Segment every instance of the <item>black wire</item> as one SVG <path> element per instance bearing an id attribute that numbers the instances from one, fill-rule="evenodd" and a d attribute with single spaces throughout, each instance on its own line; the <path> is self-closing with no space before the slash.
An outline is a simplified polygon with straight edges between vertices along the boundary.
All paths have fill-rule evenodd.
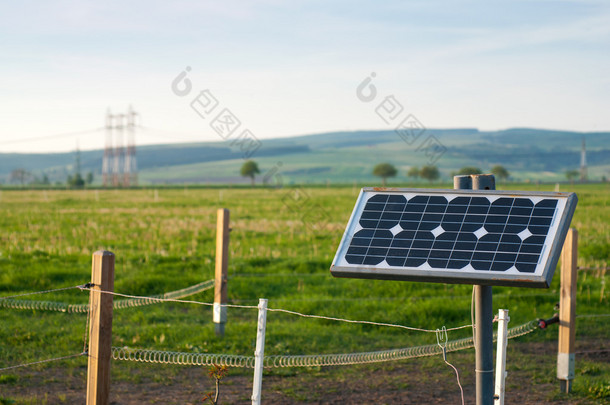
<path id="1" fill-rule="evenodd" d="M 52 139 L 64 137 L 74 136 L 84 134 L 88 134 L 100 131 L 106 129 L 102 127 L 90 130 L 74 132 L 57 134 L 37 137 L 27 138 L 16 140 L 4 141 L 0 142 L 0 145 L 15 144 L 24 143 L 41 140 Z"/>

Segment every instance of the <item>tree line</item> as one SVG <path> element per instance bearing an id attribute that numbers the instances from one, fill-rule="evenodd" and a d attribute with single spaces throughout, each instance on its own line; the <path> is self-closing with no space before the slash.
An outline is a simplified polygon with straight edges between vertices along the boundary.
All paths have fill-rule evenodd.
<path id="1" fill-rule="evenodd" d="M 46 174 L 39 178 L 23 168 L 13 169 L 8 179 L 10 183 L 24 185 L 29 184 L 50 186 L 51 182 Z M 433 182 L 440 178 L 440 172 L 437 166 L 430 165 L 426 165 L 421 167 L 413 166 L 406 171 L 406 176 L 413 180 L 421 179 Z M 384 162 L 374 166 L 372 173 L 375 177 L 380 177 L 384 186 L 387 184 L 387 179 L 398 176 L 398 169 L 390 163 Z M 83 178 L 78 170 L 74 175 L 68 175 L 66 181 L 66 186 L 74 188 L 82 188 L 86 185 L 91 185 L 94 180 L 94 175 L 91 171 Z M 240 175 L 244 177 L 249 177 L 253 187 L 255 184 L 255 176 L 261 173 L 257 162 L 250 160 L 246 160 L 240 168 Z M 503 165 L 495 165 L 489 170 L 498 179 L 505 182 L 510 176 L 509 172 Z M 458 175 L 466 175 L 481 174 L 484 172 L 480 168 L 473 166 L 465 166 L 455 172 L 450 173 L 451 177 Z M 577 170 L 569 170 L 564 173 L 566 177 L 572 184 L 581 173 Z M 54 185 L 61 185 L 62 183 L 58 181 Z M 606 181 L 606 177 L 602 177 L 602 181 Z"/>
<path id="2" fill-rule="evenodd" d="M 437 166 L 430 165 L 426 165 L 421 167 L 412 166 L 406 173 L 407 177 L 417 180 L 419 178 L 432 182 L 440 178 L 440 172 Z M 376 165 L 373 169 L 372 173 L 374 176 L 381 177 L 383 186 L 387 185 L 387 178 L 396 177 L 398 173 L 398 169 L 390 163 L 384 162 Z M 261 172 L 257 163 L 252 160 L 247 160 L 241 167 L 240 172 L 241 176 L 250 178 L 252 187 L 255 185 L 255 176 Z M 491 168 L 491 173 L 495 175 L 499 180 L 504 180 L 508 179 L 510 175 L 506 168 L 500 165 L 496 165 Z M 462 175 L 481 174 L 482 170 L 476 167 L 469 166 L 461 168 L 458 172 L 452 172 L 451 175 Z"/>
<path id="3" fill-rule="evenodd" d="M 440 172 L 437 166 L 430 165 L 425 165 L 420 168 L 413 165 L 406 173 L 407 177 L 416 180 L 419 178 L 432 182 L 440 178 Z M 372 175 L 382 178 L 382 183 L 385 187 L 388 178 L 395 177 L 398 173 L 397 167 L 389 163 L 378 163 L 373 169 Z M 509 178 L 510 175 L 507 169 L 500 165 L 496 165 L 491 168 L 491 173 L 497 178 L 501 180 L 505 180 Z M 456 175 L 466 175 L 481 174 L 483 173 L 481 169 L 473 166 L 467 166 L 460 169 L 459 171 L 450 173 L 452 177 Z"/>
<path id="4" fill-rule="evenodd" d="M 51 186 L 51 181 L 47 174 L 43 174 L 42 178 L 34 175 L 24 168 L 19 168 L 11 171 L 9 178 L 9 182 L 13 184 L 18 184 L 22 186 L 28 185 L 47 186 Z M 68 187 L 77 188 L 82 188 L 86 185 L 91 185 L 94 180 L 94 174 L 90 171 L 84 179 L 79 171 L 74 175 L 68 175 L 65 183 Z M 61 181 L 55 181 L 56 186 L 64 185 Z"/>

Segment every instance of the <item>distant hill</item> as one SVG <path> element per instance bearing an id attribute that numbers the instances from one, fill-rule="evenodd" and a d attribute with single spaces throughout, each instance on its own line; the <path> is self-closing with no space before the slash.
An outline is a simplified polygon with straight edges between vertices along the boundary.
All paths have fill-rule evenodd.
<path id="1" fill-rule="evenodd" d="M 296 183 L 331 183 L 373 182 L 378 181 L 370 174 L 374 165 L 381 162 L 389 162 L 401 169 L 395 181 L 406 181 L 406 170 L 412 166 L 421 166 L 434 161 L 446 179 L 463 166 L 476 166 L 487 172 L 495 164 L 505 165 L 514 180 L 565 181 L 565 171 L 579 169 L 581 140 L 586 138 L 589 177 L 599 179 L 603 176 L 610 178 L 610 132 L 585 133 L 524 128 L 516 128 L 498 131 L 482 131 L 472 128 L 428 130 L 411 144 L 407 143 L 393 130 L 322 133 L 288 138 L 265 139 L 252 158 L 258 162 L 262 172 L 260 178 L 267 177 L 269 181 Z M 221 142 L 157 145 L 138 147 L 137 155 L 141 184 L 174 183 L 247 183 L 238 173 L 244 160 L 239 145 L 232 146 L 228 142 Z M 0 182 L 8 183 L 11 170 L 23 168 L 40 178 L 45 174 L 53 181 L 63 181 L 73 170 L 75 153 L 35 154 L 0 154 Z M 102 150 L 80 152 L 83 173 L 94 172 L 97 184 L 101 181 Z M 430 150 L 421 147 L 431 136 L 446 150 L 438 160 L 430 159 Z"/>

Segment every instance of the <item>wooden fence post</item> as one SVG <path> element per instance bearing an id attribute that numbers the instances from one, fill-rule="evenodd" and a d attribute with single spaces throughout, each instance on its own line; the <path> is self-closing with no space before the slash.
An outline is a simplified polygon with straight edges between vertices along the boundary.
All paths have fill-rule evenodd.
<path id="1" fill-rule="evenodd" d="M 578 233 L 576 229 L 570 228 L 567 234 L 564 244 L 561 257 L 561 280 L 560 293 L 559 326 L 558 352 L 557 365 L 557 377 L 560 381 L 560 391 L 564 393 L 571 393 L 572 381 L 575 376 L 575 329 L 577 282 L 577 259 Z"/>
<path id="2" fill-rule="evenodd" d="M 86 405 L 109 405 L 110 375 L 113 299 L 113 295 L 101 293 L 100 291 L 114 291 L 114 273 L 115 257 L 113 253 L 108 251 L 97 251 L 93 254 L 92 263 L 92 277 L 91 282 L 95 286 L 91 287 L 89 303 L 89 319 L 90 325 L 89 332 L 88 369 Z"/>
<path id="3" fill-rule="evenodd" d="M 225 326 L 227 319 L 227 308 L 225 305 L 227 301 L 228 256 L 229 239 L 230 229 L 229 227 L 230 213 L 228 209 L 218 209 L 217 214 L 217 236 L 216 251 L 215 274 L 215 288 L 213 314 L 213 321 L 215 325 L 215 332 L 217 336 L 224 336 Z"/>

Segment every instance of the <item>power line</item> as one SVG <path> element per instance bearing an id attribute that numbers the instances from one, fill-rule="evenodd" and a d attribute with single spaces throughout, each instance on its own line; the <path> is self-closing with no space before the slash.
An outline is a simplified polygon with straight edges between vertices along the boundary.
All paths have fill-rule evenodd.
<path id="1" fill-rule="evenodd" d="M 94 129 L 48 135 L 19 139 L 15 139 L 4 141 L 0 141 L 0 145 L 6 145 L 26 143 L 44 140 L 49 140 L 89 134 L 100 132 L 105 130 L 105 127 L 100 127 Z M 204 142 L 204 140 L 189 139 L 183 138 L 182 140 L 174 138 L 177 136 L 192 137 L 199 136 L 195 133 L 191 133 L 177 132 L 169 130 L 156 129 L 147 127 L 140 125 L 133 126 L 148 133 L 146 136 L 157 138 L 167 139 L 168 141 L 193 142 L 191 143 Z"/>
<path id="2" fill-rule="evenodd" d="M 74 132 L 64 133 L 42 136 L 38 137 L 26 138 L 18 140 L 1 141 L 0 145 L 15 144 L 25 143 L 30 142 L 42 140 L 46 140 L 67 137 L 88 134 L 95 133 L 104 130 L 104 127 L 93 129 Z"/>

